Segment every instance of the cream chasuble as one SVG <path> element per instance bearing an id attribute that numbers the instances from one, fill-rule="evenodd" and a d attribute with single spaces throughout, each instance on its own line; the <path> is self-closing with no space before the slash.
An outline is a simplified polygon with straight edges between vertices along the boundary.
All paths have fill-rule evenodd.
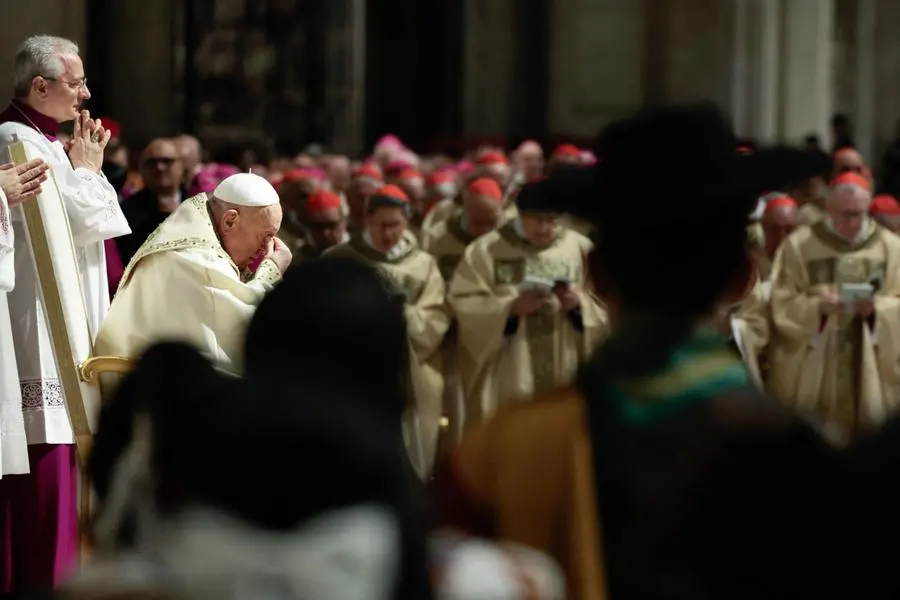
<path id="1" fill-rule="evenodd" d="M 805 203 L 798 208 L 797 219 L 798 226 L 811 226 L 823 219 L 826 214 L 824 209 L 820 206 L 814 203 Z"/>
<path id="2" fill-rule="evenodd" d="M 427 236 L 432 229 L 447 221 L 453 216 L 461 211 L 461 200 L 458 198 L 449 198 L 438 201 L 426 215 L 423 221 L 422 226 L 423 236 Z"/>
<path id="3" fill-rule="evenodd" d="M 461 200 L 455 199 L 446 199 L 437 203 L 433 209 L 426 216 L 421 228 L 423 241 L 429 236 L 434 237 L 436 228 L 441 225 L 461 216 L 463 212 Z M 504 205 L 502 221 L 502 225 L 515 219 L 519 214 L 516 205 L 512 202 L 508 202 Z"/>
<path id="4" fill-rule="evenodd" d="M 442 452 L 451 450 L 462 438 L 465 420 L 465 407 L 462 381 L 458 363 L 458 336 L 455 325 L 448 332 L 442 343 L 441 351 L 443 355 L 443 369 L 445 381 L 444 404 L 448 420 L 448 424 L 441 446 Z M 444 281 L 449 284 L 467 246 L 476 239 L 464 228 L 463 214 L 460 212 L 440 223 L 427 233 L 422 246 L 435 258 Z"/>
<path id="5" fill-rule="evenodd" d="M 7 303 L 7 293 L 13 289 L 15 284 L 14 255 L 14 236 L 10 212 L 5 194 L 0 189 L 0 479 L 5 475 L 29 473 L 29 464 L 20 390 L 15 352 Z"/>
<path id="6" fill-rule="evenodd" d="M 607 329 L 607 314 L 589 290 L 585 265 L 591 242 L 576 232 L 560 227 L 555 242 L 547 248 L 539 249 L 522 240 L 511 222 L 499 230 L 481 237 L 468 247 L 450 285 L 448 299 L 456 315 L 460 345 L 459 359 L 465 394 L 466 428 L 481 422 L 506 402 L 528 399 L 531 395 L 570 382 L 579 364 L 601 340 Z M 552 280 L 569 279 L 581 299 L 581 332 L 576 328 L 571 315 L 563 312 L 555 296 L 551 296 L 544 307 L 535 314 L 519 319 L 514 333 L 505 335 L 512 301 L 518 296 L 520 285 L 528 275 Z"/>
<path id="7" fill-rule="evenodd" d="M 766 350 L 770 340 L 771 326 L 771 311 L 770 306 L 771 282 L 759 278 L 750 293 L 744 300 L 736 314 L 732 318 L 732 330 L 745 362 L 755 383 L 760 389 L 764 388 L 765 374 L 767 369 Z"/>
<path id="8" fill-rule="evenodd" d="M 805 413 L 814 414 L 841 437 L 853 437 L 856 432 L 880 425 L 894 410 L 900 400 L 900 268 L 900 239 L 870 220 L 867 233 L 857 242 L 849 242 L 834 233 L 825 219 L 810 227 L 801 228 L 786 240 L 777 255 L 773 271 L 771 296 L 772 332 L 768 386 L 773 394 Z M 823 318 L 819 311 L 819 297 L 830 291 L 840 294 L 841 284 L 877 283 L 874 319 L 868 322 L 850 311 Z"/>
<path id="9" fill-rule="evenodd" d="M 444 383 L 440 347 L 451 321 L 445 302 L 445 285 L 434 258 L 413 245 L 405 237 L 397 249 L 388 256 L 371 248 L 361 236 L 354 236 L 351 241 L 329 250 L 325 257 L 342 257 L 355 259 L 373 265 L 384 275 L 392 290 L 404 296 L 406 303 L 405 309 L 409 340 L 409 380 L 413 405 L 406 413 L 403 423 L 407 449 L 412 464 L 422 478 L 427 477 L 433 466 L 438 444 L 443 406 Z"/>
<path id="10" fill-rule="evenodd" d="M 96 354 L 136 359 L 148 346 L 161 341 L 182 341 L 194 345 L 220 369 L 237 374 L 241 372 L 245 329 L 256 307 L 263 297 L 282 277 L 273 259 L 264 260 L 253 275 L 242 274 L 221 245 L 209 212 L 207 195 L 202 193 L 183 202 L 145 241 L 125 270 L 117 293 L 97 339 Z"/>
<path id="11" fill-rule="evenodd" d="M 104 241 L 132 232 L 119 206 L 117 194 L 105 176 L 83 168 L 73 169 L 60 141 L 50 141 L 41 133 L 25 125 L 13 122 L 0 123 L 0 160 L 8 161 L 8 148 L 16 136 L 51 166 L 51 172 L 64 202 L 75 247 L 85 305 L 91 331 L 95 336 L 109 306 L 109 298 Z M 18 207 L 11 212 L 15 236 L 15 257 L 16 287 L 8 296 L 8 300 L 28 444 L 73 444 L 73 434 L 65 404 L 65 400 L 44 315 L 44 309 L 31 248 L 26 232 L 22 209 Z"/>

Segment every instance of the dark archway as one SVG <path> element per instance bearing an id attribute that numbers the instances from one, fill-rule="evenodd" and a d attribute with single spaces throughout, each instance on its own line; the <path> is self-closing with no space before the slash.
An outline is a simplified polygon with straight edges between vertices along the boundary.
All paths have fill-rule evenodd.
<path id="1" fill-rule="evenodd" d="M 366 4 L 366 73 L 365 140 L 368 148 L 384 133 L 394 133 L 418 151 L 427 151 L 428 141 L 439 136 L 456 136 L 461 132 L 462 62 L 462 34 L 463 2 L 459 0 L 369 0 Z"/>

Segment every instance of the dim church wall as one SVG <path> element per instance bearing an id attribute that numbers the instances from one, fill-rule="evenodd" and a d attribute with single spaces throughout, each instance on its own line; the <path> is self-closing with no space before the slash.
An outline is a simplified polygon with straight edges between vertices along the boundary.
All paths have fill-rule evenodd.
<path id="1" fill-rule="evenodd" d="M 49 34 L 65 37 L 78 43 L 83 56 L 86 51 L 86 39 L 85 5 L 88 0 L 29 0 L 25 2 L 11 2 L 0 22 L 0 82 L 5 94 L 11 97 L 12 91 L 13 59 L 16 48 L 28 36 L 38 34 Z"/>

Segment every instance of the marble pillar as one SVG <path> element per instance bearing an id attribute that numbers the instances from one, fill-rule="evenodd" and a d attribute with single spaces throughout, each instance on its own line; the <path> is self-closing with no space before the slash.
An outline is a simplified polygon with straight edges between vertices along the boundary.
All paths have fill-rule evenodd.
<path id="1" fill-rule="evenodd" d="M 856 104 L 854 113 L 855 141 L 857 148 L 871 161 L 875 159 L 876 137 L 876 59 L 877 0 L 857 0 L 855 60 L 855 69 Z"/>
<path id="2" fill-rule="evenodd" d="M 508 109 L 514 74 L 513 40 L 512 23 L 515 17 L 515 0 L 464 0 L 463 59 L 464 86 L 463 97 L 463 125 L 465 133 L 471 135 L 506 136 L 510 127 Z"/>
<path id="3" fill-rule="evenodd" d="M 782 0 L 734 0 L 732 16 L 732 41 L 733 61 L 730 106 L 738 134 L 765 143 L 775 142 L 780 135 L 780 125 L 782 112 L 781 91 Z"/>
<path id="4" fill-rule="evenodd" d="M 900 3 L 895 0 L 877 0 L 876 5 L 877 19 L 875 37 L 876 51 L 874 59 L 875 78 L 875 130 L 876 134 L 873 163 L 877 165 L 883 152 L 900 132 L 898 125 L 900 118 L 900 81 L 897 76 L 898 66 L 900 62 L 900 38 L 897 34 L 897 25 L 900 21 Z"/>
<path id="5" fill-rule="evenodd" d="M 550 47 L 549 128 L 556 133 L 589 137 L 609 121 L 625 116 L 645 102 L 645 96 L 646 4 L 633 0 L 554 0 L 552 4 L 552 22 Z"/>
<path id="6" fill-rule="evenodd" d="M 782 136 L 787 142 L 798 143 L 808 134 L 815 133 L 819 135 L 823 145 L 830 146 L 830 121 L 834 107 L 834 75 L 833 64 L 834 50 L 835 0 L 791 0 L 784 3 L 784 20 L 781 57 L 783 62 L 782 96 L 783 106 Z"/>
<path id="7" fill-rule="evenodd" d="M 175 49 L 177 36 L 172 24 L 176 23 L 175 12 L 179 7 L 177 0 L 154 0 L 154 2 L 109 2 L 105 34 L 108 38 L 107 47 L 113 56 L 108 60 L 108 72 L 98 75 L 106 78 L 107 113 L 121 122 L 128 140 L 147 141 L 152 137 L 170 135 L 180 131 L 179 115 L 176 99 L 178 88 L 175 69 L 176 60 Z"/>

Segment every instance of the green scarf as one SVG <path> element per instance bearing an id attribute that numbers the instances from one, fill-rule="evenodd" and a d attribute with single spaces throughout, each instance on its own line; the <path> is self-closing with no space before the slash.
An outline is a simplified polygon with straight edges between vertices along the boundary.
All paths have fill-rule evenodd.
<path id="1" fill-rule="evenodd" d="M 665 368 L 652 376 L 633 380 L 619 381 L 609 384 L 610 398 L 619 404 L 624 421 L 635 423 L 647 422 L 688 404 L 705 401 L 713 397 L 732 390 L 748 387 L 751 381 L 745 365 L 727 346 L 725 338 L 718 333 L 705 329 L 697 329 L 690 338 L 672 353 Z"/>

